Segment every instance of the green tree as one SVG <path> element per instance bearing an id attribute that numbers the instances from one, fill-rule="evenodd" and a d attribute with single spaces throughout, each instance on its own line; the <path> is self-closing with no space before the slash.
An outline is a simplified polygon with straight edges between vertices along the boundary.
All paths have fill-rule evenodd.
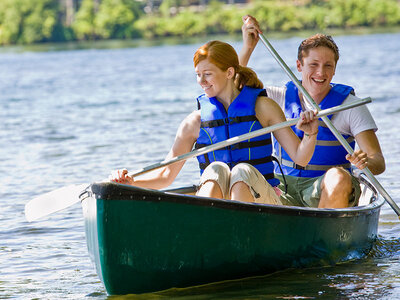
<path id="1" fill-rule="evenodd" d="M 33 0 L 29 1 L 25 0 L 0 0 L 0 44 L 21 43 L 28 43 L 48 41 L 52 40 L 53 35 L 56 28 L 59 24 L 58 18 L 59 10 L 58 2 L 50 0 Z"/>
<path id="2" fill-rule="evenodd" d="M 20 8 L 21 4 L 21 0 L 1 0 L 0 3 L 0 44 L 6 44 L 15 43 L 17 42 L 21 32 L 21 26 L 23 14 Z"/>
<path id="3" fill-rule="evenodd" d="M 273 31 L 286 31 L 300 29 L 303 27 L 303 20 L 301 19 L 302 13 L 301 7 L 292 6 L 294 5 L 290 2 L 270 1 L 258 1 L 252 9 L 251 14 L 255 16 L 263 27 Z"/>
<path id="4" fill-rule="evenodd" d="M 222 3 L 214 0 L 212 0 L 208 6 L 205 12 L 205 19 L 204 21 L 206 25 L 206 29 L 208 34 L 214 34 L 223 32 L 223 30 L 221 22 L 221 16 L 220 12 L 222 11 L 223 7 Z"/>
<path id="5" fill-rule="evenodd" d="M 83 0 L 79 9 L 75 16 L 75 20 L 72 25 L 72 28 L 74 32 L 76 37 L 81 40 L 88 39 L 92 39 L 96 38 L 95 33 L 95 27 L 94 23 L 95 17 L 95 4 L 94 0 Z"/>
<path id="6" fill-rule="evenodd" d="M 240 7 L 233 5 L 226 5 L 223 1 L 211 0 L 207 6 L 194 9 L 188 6 L 194 1 L 190 0 L 163 0 L 158 10 L 148 14 L 144 14 L 142 6 L 146 3 L 132 0 L 83 0 L 74 2 L 80 4 L 75 16 L 71 26 L 63 23 L 61 19 L 65 17 L 64 7 L 61 0 L 0 0 L 0 44 L 28 43 L 76 39 L 83 40 L 94 39 L 129 38 L 141 36 L 145 38 L 152 38 L 162 36 L 179 36 L 184 37 L 209 34 L 232 33 L 239 33 L 242 25 L 241 17 L 248 13 L 254 15 L 259 21 L 262 28 L 271 31 L 288 31 L 306 29 L 324 30 L 328 28 L 341 28 L 361 26 L 394 26 L 400 24 L 400 2 L 396 0 L 302 0 L 298 1 L 282 0 L 254 0 L 244 7 Z"/>
<path id="7" fill-rule="evenodd" d="M 95 26 L 97 35 L 102 38 L 116 38 L 120 39 L 129 38 L 137 35 L 134 27 L 134 23 L 138 18 L 140 14 L 139 7 L 134 1 L 128 0 L 103 0 L 100 5 L 99 10 L 95 18 Z"/>
<path id="8" fill-rule="evenodd" d="M 175 8 L 179 6 L 179 1 L 175 0 L 163 0 L 159 8 L 159 11 L 162 17 L 169 17 L 171 14 L 171 8 L 174 7 L 176 7 Z"/>
<path id="9" fill-rule="evenodd" d="M 204 34 L 206 28 L 205 24 L 201 15 L 192 12 L 184 11 L 172 18 L 165 18 L 165 28 L 168 34 L 171 35 L 183 37 L 187 37 Z"/>
<path id="10" fill-rule="evenodd" d="M 380 0 L 371 0 L 368 4 L 368 8 L 366 16 L 367 22 L 372 25 L 377 26 L 381 26 L 390 25 L 388 26 L 398 25 L 400 22 L 400 7 L 399 3 L 395 0 L 388 0 L 384 1 Z"/>
<path id="11" fill-rule="evenodd" d="M 304 9 L 302 9 L 302 13 L 303 25 L 305 29 L 313 29 L 317 28 L 323 30 L 324 30 L 329 26 L 328 17 L 328 11 L 325 7 L 318 5 L 312 5 Z"/>
<path id="12" fill-rule="evenodd" d="M 330 20 L 332 25 L 340 27 L 350 27 L 366 25 L 366 13 L 368 2 L 370 0 L 331 0 L 329 4 L 328 8 L 330 12 Z"/>
<path id="13" fill-rule="evenodd" d="M 35 0 L 26 2 L 26 12 L 24 17 L 23 28 L 19 41 L 23 43 L 31 43 L 36 42 L 47 41 L 52 40 L 53 34 L 54 31 L 58 22 L 58 10 L 59 12 L 58 2 L 50 0 Z"/>

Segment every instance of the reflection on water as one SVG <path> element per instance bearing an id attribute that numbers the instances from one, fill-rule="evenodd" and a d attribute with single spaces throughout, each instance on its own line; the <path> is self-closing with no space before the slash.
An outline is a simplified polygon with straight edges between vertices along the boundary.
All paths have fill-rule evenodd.
<path id="1" fill-rule="evenodd" d="M 381 299 L 393 295 L 393 290 L 394 286 L 393 277 L 400 269 L 384 266 L 368 259 L 361 261 L 356 261 L 337 265 L 333 267 L 314 268 L 304 269 L 292 269 L 279 272 L 266 276 L 249 278 L 235 281 L 223 282 L 182 289 L 172 289 L 158 293 L 139 295 L 134 295 L 124 296 L 124 299 L 151 299 L 170 298 L 186 300 L 195 299 L 316 299 L 320 298 L 331 299 Z M 118 299 L 121 297 L 109 297 L 109 299 Z M 390 281 L 390 285 L 384 284 Z"/>
<path id="2" fill-rule="evenodd" d="M 107 178 L 109 171 L 118 168 L 138 169 L 162 160 L 168 151 L 181 120 L 196 107 L 195 97 L 202 93 L 196 82 L 191 57 L 201 43 L 192 41 L 182 45 L 126 45 L 121 48 L 117 41 L 112 49 L 87 49 L 71 50 L 54 48 L 49 52 L 21 51 L 17 48 L 0 51 L 0 175 L 0 298 L 80 299 L 85 298 L 106 299 L 106 295 L 87 253 L 82 216 L 79 204 L 36 223 L 26 223 L 23 212 L 24 204 L 35 196 L 65 185 L 97 181 Z M 202 299 L 315 299 L 320 298 L 335 299 L 387 299 L 400 298 L 399 221 L 389 205 L 384 205 L 381 212 L 378 241 L 367 258 L 329 267 L 289 270 L 262 277 L 226 282 L 184 289 L 175 289 L 148 295 L 123 297 L 135 299 L 163 298 Z M 341 50 L 341 56 L 334 81 L 353 85 L 358 95 L 362 97 L 371 96 L 374 100 L 369 107 L 379 127 L 378 135 L 387 164 L 387 171 L 377 178 L 399 204 L 400 138 L 396 124 L 400 111 L 397 86 L 400 67 L 400 33 L 356 36 L 340 36 L 336 38 Z M 287 77 L 263 47 L 259 44 L 249 63 L 265 83 L 279 85 L 287 82 Z M 289 66 L 295 66 L 296 49 L 301 38 L 293 37 L 271 42 Z M 190 160 L 174 183 L 175 187 L 198 182 L 198 173 L 195 160 Z M 239 50 L 240 44 L 234 40 L 233 45 Z"/>
<path id="3" fill-rule="evenodd" d="M 377 239 L 377 240 L 371 251 L 369 255 L 370 258 L 376 258 L 381 259 L 393 257 L 396 257 L 400 255 L 400 241 L 398 237 L 396 238 L 391 238 L 387 237 L 385 238 L 381 236 Z"/>

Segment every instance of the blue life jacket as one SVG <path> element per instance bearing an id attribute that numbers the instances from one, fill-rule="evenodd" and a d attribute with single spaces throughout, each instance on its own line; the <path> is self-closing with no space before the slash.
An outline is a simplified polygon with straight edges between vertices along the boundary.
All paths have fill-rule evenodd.
<path id="1" fill-rule="evenodd" d="M 263 128 L 257 119 L 255 113 L 255 104 L 260 93 L 266 94 L 265 90 L 252 88 L 245 86 L 237 97 L 230 105 L 227 113 L 222 103 L 218 101 L 215 97 L 209 98 L 203 94 L 197 98 L 198 104 L 201 111 L 201 126 L 199 135 L 195 147 L 196 149 L 220 142 L 236 136 L 244 134 Z M 253 138 L 197 157 L 199 163 L 201 175 L 204 170 L 211 162 L 218 161 L 224 162 L 231 168 L 240 163 L 249 163 L 259 170 L 260 172 L 272 186 L 278 186 L 279 180 L 274 177 L 273 169 L 271 133 Z"/>
<path id="2" fill-rule="evenodd" d="M 300 177 L 315 177 L 323 175 L 329 168 L 336 166 L 340 166 L 350 171 L 351 165 L 345 157 L 347 152 L 323 121 L 319 120 L 319 125 L 318 130 L 317 141 L 314 153 L 311 160 L 307 166 L 303 167 L 295 164 L 286 152 L 275 139 L 274 142 L 274 153 L 278 159 L 285 175 Z M 327 109 L 342 104 L 349 94 L 354 92 L 352 87 L 340 84 L 333 84 L 332 88 L 320 104 L 320 109 Z M 286 84 L 287 89 L 285 96 L 285 112 L 286 118 L 298 118 L 302 110 L 298 89 L 292 81 Z M 354 150 L 355 142 L 353 137 L 349 135 L 342 135 Z M 298 130 L 295 126 L 291 126 L 293 130 L 301 140 L 303 137 L 303 131 Z M 275 165 L 275 173 L 282 174 L 278 165 Z M 332 115 L 327 117 L 331 119 Z"/>

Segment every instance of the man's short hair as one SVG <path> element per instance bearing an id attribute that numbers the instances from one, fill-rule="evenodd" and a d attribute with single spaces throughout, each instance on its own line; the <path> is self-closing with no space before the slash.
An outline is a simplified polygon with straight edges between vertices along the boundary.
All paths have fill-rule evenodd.
<path id="1" fill-rule="evenodd" d="M 307 56 L 310 49 L 316 48 L 322 46 L 326 47 L 330 49 L 334 52 L 335 63 L 338 63 L 337 62 L 339 58 L 339 51 L 338 47 L 331 36 L 322 34 L 316 34 L 302 41 L 298 49 L 298 59 L 302 64 L 303 62 L 303 57 Z"/>

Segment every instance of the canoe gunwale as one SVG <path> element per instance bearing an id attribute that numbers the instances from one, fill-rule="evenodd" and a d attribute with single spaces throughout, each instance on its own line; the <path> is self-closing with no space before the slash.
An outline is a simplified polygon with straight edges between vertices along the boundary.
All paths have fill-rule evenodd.
<path id="1" fill-rule="evenodd" d="M 81 197 L 85 221 L 86 238 L 91 260 L 95 263 L 97 272 L 109 295 L 133 294 L 159 291 L 175 287 L 184 287 L 226 280 L 231 280 L 253 276 L 264 275 L 284 269 L 328 265 L 363 257 L 369 253 L 376 238 L 380 209 L 385 201 L 374 190 L 372 194 L 368 191 L 368 199 L 374 199 L 369 205 L 340 209 L 324 209 L 251 203 L 181 194 L 195 192 L 196 186 L 164 190 L 148 189 L 108 182 L 92 184 Z"/>
<path id="2" fill-rule="evenodd" d="M 268 213 L 286 215 L 339 218 L 373 214 L 384 204 L 384 200 L 374 191 L 373 201 L 369 204 L 364 206 L 360 206 L 338 209 L 327 209 L 304 207 L 276 205 L 243 202 L 223 199 L 212 198 L 181 194 L 176 191 L 185 192 L 195 191 L 196 186 L 191 186 L 177 189 L 163 190 L 157 190 L 141 188 L 132 186 L 114 183 L 93 183 L 90 187 L 92 193 L 96 199 L 101 199 L 109 201 L 117 200 L 138 201 L 163 202 L 171 202 L 191 205 L 215 207 L 225 209 L 246 211 L 258 213 Z"/>

